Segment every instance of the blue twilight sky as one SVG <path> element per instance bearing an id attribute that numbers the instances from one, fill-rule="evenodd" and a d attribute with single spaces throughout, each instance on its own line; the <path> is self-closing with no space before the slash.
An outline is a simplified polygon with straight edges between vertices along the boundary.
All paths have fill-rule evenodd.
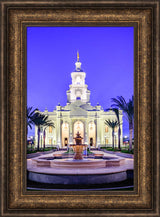
<path id="1" fill-rule="evenodd" d="M 127 101 L 133 96 L 134 60 L 134 27 L 27 27 L 27 105 L 37 108 L 42 111 L 46 108 L 52 112 L 59 102 L 64 107 L 67 101 L 66 91 L 68 90 L 71 83 L 71 73 L 75 68 L 77 49 L 79 52 L 83 71 L 86 72 L 86 83 L 91 93 L 91 105 L 95 106 L 97 102 L 105 109 L 111 107 L 111 98 L 122 95 Z M 129 134 L 128 124 L 124 118 L 124 136 Z M 29 131 L 29 135 L 34 135 L 34 128 Z"/>

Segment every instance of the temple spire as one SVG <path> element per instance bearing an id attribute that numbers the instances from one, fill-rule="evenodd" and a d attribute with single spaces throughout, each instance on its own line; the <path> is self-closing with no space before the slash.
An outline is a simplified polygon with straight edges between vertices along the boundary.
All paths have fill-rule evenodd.
<path id="1" fill-rule="evenodd" d="M 76 67 L 75 71 L 78 72 L 82 72 L 83 70 L 81 68 L 81 62 L 79 60 L 79 53 L 77 49 L 77 60 L 75 64 Z"/>
<path id="2" fill-rule="evenodd" d="M 79 52 L 77 50 L 77 62 L 79 62 Z"/>

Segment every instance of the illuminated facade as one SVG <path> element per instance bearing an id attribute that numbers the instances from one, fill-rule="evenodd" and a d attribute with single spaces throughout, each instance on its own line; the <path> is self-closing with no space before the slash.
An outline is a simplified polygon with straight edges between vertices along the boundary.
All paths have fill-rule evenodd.
<path id="1" fill-rule="evenodd" d="M 107 127 L 104 123 L 108 119 L 112 120 L 116 120 L 116 117 L 113 111 L 104 111 L 100 105 L 92 106 L 90 102 L 90 92 L 87 85 L 85 84 L 85 80 L 86 74 L 81 68 L 81 63 L 79 60 L 79 53 L 77 53 L 77 61 L 75 64 L 75 71 L 71 72 L 72 83 L 69 87 L 69 89 L 67 92 L 67 102 L 66 106 L 60 106 L 59 104 L 53 112 L 49 112 L 47 109 L 42 113 L 49 116 L 49 119 L 54 122 L 55 128 L 49 127 L 45 129 L 45 142 L 46 146 L 57 146 L 57 145 L 61 148 L 65 148 L 69 144 L 75 144 L 74 138 L 78 130 L 83 138 L 83 143 L 91 145 L 91 147 L 98 147 L 99 145 L 103 146 L 112 144 L 112 129 Z M 117 134 L 118 129 L 115 129 L 115 144 L 117 147 L 118 141 L 118 132 Z M 37 127 L 35 127 L 35 133 L 36 145 L 37 143 Z M 120 111 L 120 121 L 122 124 L 122 111 Z M 41 141 L 44 141 L 43 133 L 42 131 L 41 137 Z M 123 140 L 122 141 L 123 135 L 121 134 L 121 145 Z M 123 131 L 121 124 L 121 132 Z"/>

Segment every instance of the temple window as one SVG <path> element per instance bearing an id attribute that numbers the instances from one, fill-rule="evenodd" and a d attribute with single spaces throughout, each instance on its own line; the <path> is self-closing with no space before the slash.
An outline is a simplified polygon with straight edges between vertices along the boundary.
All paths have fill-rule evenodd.
<path id="1" fill-rule="evenodd" d="M 76 84 L 80 84 L 81 82 L 81 80 L 79 76 L 76 78 Z"/>
<path id="2" fill-rule="evenodd" d="M 52 145 L 52 139 L 49 139 L 49 144 Z"/>
<path id="3" fill-rule="evenodd" d="M 108 132 L 108 126 L 105 126 L 105 132 Z"/>
<path id="4" fill-rule="evenodd" d="M 49 133 L 52 133 L 52 128 L 53 127 L 49 126 Z"/>

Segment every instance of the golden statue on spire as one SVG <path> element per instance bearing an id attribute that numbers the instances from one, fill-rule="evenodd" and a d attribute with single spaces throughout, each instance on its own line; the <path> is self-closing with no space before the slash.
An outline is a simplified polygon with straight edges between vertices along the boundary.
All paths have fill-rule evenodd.
<path id="1" fill-rule="evenodd" d="M 79 52 L 77 50 L 77 60 L 79 63 Z"/>

